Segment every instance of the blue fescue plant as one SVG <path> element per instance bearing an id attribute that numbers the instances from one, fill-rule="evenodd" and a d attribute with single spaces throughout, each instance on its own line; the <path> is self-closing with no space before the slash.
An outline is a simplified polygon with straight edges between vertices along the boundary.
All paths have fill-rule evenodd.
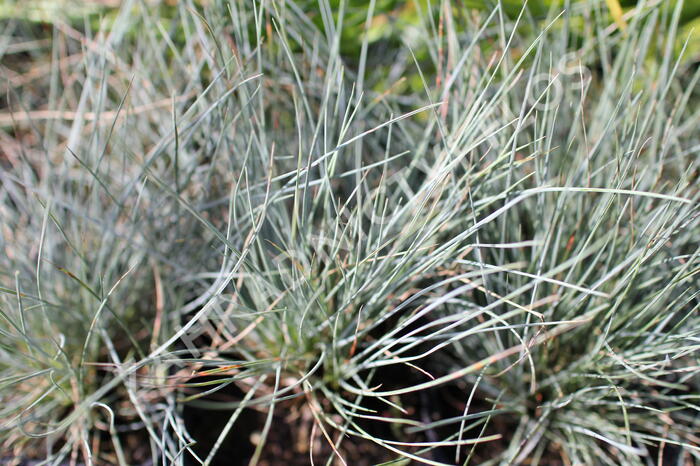
<path id="1" fill-rule="evenodd" d="M 363 32 L 377 27 L 383 5 L 320 1 L 314 8 L 287 0 L 158 3 L 128 0 L 108 15 L 77 26 L 57 19 L 49 36 L 20 20 L 4 20 L 0 52 L 3 62 L 0 255 L 0 446 L 3 461 L 39 460 L 44 464 L 376 464 L 691 464 L 699 461 L 700 229 L 698 71 L 683 47 L 690 39 L 678 33 L 683 2 L 671 9 L 643 1 L 626 13 L 624 29 L 610 19 L 604 0 L 553 5 L 543 20 L 525 8 L 513 19 L 499 7 L 480 13 L 455 2 L 413 3 L 415 21 L 402 22 L 403 44 L 360 36 L 358 53 L 348 55 L 342 43 L 345 16 L 365 15 Z"/>

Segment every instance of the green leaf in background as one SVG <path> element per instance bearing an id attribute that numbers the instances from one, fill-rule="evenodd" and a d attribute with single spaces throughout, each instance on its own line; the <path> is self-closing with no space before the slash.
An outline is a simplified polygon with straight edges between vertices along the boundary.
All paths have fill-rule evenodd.
<path id="1" fill-rule="evenodd" d="M 700 16 L 700 3 L 696 0 L 684 0 L 681 13 L 681 23 L 684 24 L 692 21 Z M 641 3 L 641 0 L 621 0 L 621 5 L 624 7 L 633 7 Z M 659 3 L 666 4 L 669 9 L 673 10 L 675 7 L 679 0 L 663 0 Z M 646 1 L 647 4 L 654 3 Z"/>
<path id="2" fill-rule="evenodd" d="M 624 17 L 624 13 L 621 5 L 619 0 L 606 0 L 607 5 L 610 11 L 610 13 L 616 23 L 621 30 L 625 30 L 627 26 Z"/>
<path id="3" fill-rule="evenodd" d="M 564 0 L 531 0 L 527 2 L 528 11 L 535 17 L 543 17 L 553 7 L 560 9 L 565 7 L 567 2 Z M 615 21 L 622 20 L 620 13 L 623 9 L 628 9 L 640 4 L 642 0 L 604 0 L 611 12 L 611 15 Z M 681 23 L 686 23 L 691 21 L 700 16 L 700 2 L 693 0 L 685 0 L 682 8 L 681 19 Z M 523 8 L 524 2 L 513 0 L 500 0 L 504 10 L 511 17 L 518 15 Z M 495 0 L 466 0 L 465 4 L 469 7 L 481 9 L 492 9 L 499 3 Z M 662 3 L 672 10 L 680 0 L 663 0 L 660 2 L 654 2 L 648 1 L 644 2 L 645 7 L 653 4 Z M 571 4 L 580 3 L 586 0 L 572 0 Z"/>

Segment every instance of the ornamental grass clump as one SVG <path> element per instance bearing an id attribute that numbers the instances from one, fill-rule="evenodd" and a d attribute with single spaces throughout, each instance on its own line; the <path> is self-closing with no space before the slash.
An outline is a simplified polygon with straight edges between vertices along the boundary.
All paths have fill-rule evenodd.
<path id="1" fill-rule="evenodd" d="M 542 19 L 525 8 L 513 18 L 499 8 L 481 12 L 448 2 L 382 10 L 382 4 L 220 1 L 153 4 L 127 0 L 118 8 L 78 25 L 57 20 L 47 40 L 40 26 L 18 19 L 4 21 L 4 87 L 1 164 L 0 349 L 0 450 L 8 461 L 42 460 L 46 464 L 410 464 L 689 464 L 700 459 L 698 379 L 700 227 L 698 78 L 690 37 L 679 31 L 683 7 L 641 3 L 620 18 L 611 19 L 606 2 L 594 0 L 553 5 Z M 375 29 L 390 20 L 403 40 Z M 346 17 L 359 32 L 353 44 L 344 30 Z"/>

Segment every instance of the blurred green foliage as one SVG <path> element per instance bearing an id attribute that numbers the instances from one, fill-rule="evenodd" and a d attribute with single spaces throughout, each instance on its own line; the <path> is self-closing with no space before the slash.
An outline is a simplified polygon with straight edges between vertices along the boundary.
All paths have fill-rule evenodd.
<path id="1" fill-rule="evenodd" d="M 85 15 L 106 12 L 119 6 L 120 0 L 99 1 L 67 0 L 3 0 L 0 4 L 0 18 L 19 18 L 40 22 L 51 22 L 58 19 L 82 20 Z M 428 4 L 427 0 L 402 1 L 398 0 L 376 0 L 374 9 L 375 19 L 372 25 L 372 37 L 386 36 L 389 30 L 397 24 L 417 21 L 416 4 L 424 6 Z M 344 21 L 347 33 L 343 38 L 353 40 L 359 37 L 351 34 L 364 26 L 370 2 L 366 0 L 329 0 L 329 4 L 334 13 L 339 12 L 342 3 L 345 8 Z M 526 2 L 518 0 L 462 0 L 452 3 L 455 9 L 466 7 L 482 10 L 491 10 L 501 3 L 506 14 L 512 17 L 519 15 Z M 577 3 L 583 0 L 528 0 L 527 5 L 528 12 L 535 18 L 542 19 L 551 9 L 558 10 L 565 8 L 568 3 Z M 681 23 L 685 24 L 700 17 L 700 2 L 693 0 L 684 0 L 681 16 Z M 312 16 L 318 25 L 323 26 L 317 0 L 301 0 L 299 5 Z M 644 0 L 619 0 L 620 5 L 628 10 Z M 661 0 L 668 8 L 673 9 L 680 0 Z M 432 5 L 435 9 L 441 2 L 433 0 Z M 166 2 L 171 8 L 175 8 L 175 2 Z M 655 3 L 647 0 L 645 4 Z"/>
<path id="2" fill-rule="evenodd" d="M 428 6 L 432 7 L 434 24 L 438 24 L 441 16 L 441 1 L 417 0 L 410 1 L 388 0 L 376 0 L 371 18 L 368 23 L 370 2 L 366 0 L 329 0 L 334 21 L 337 25 L 339 12 L 343 6 L 342 31 L 340 45 L 343 54 L 350 57 L 358 57 L 364 40 L 371 44 L 381 41 L 388 43 L 406 41 L 410 36 L 410 29 L 426 19 L 420 17 L 418 11 L 426 11 Z M 523 13 L 535 21 L 545 21 L 549 13 L 556 14 L 586 0 L 529 0 L 527 3 L 517 0 L 459 0 L 451 3 L 451 14 L 456 17 L 467 14 L 469 9 L 489 11 L 501 4 L 506 15 L 513 18 Z M 680 36 L 683 40 L 700 22 L 700 1 L 685 0 L 681 9 L 680 22 L 685 31 Z M 316 0 L 302 0 L 301 5 L 317 26 L 323 30 L 324 21 Z M 689 43 L 689 55 L 697 55 L 700 51 L 700 35 L 695 34 Z M 620 0 L 620 4 L 626 12 L 645 0 Z M 671 14 L 680 0 L 660 0 L 667 12 Z M 574 21 L 570 24 L 584 29 L 584 21 Z M 607 12 L 608 8 L 605 1 L 601 1 L 601 12 Z M 644 5 L 649 6 L 654 1 L 645 1 Z M 527 4 L 527 10 L 523 12 L 523 6 Z M 611 14 L 610 24 L 615 22 Z"/>
<path id="3" fill-rule="evenodd" d="M 445 3 L 438 0 L 375 0 L 373 8 L 369 0 L 296 0 L 297 5 L 319 29 L 329 35 L 342 25 L 338 46 L 350 65 L 357 64 L 364 42 L 371 46 L 379 43 L 384 51 L 399 49 L 402 44 L 412 45 L 417 34 L 431 28 L 437 31 L 445 15 Z M 64 21 L 81 30 L 88 28 L 96 31 L 113 20 L 123 0 L 1 0 L 0 5 L 0 21 L 6 21 L 11 18 L 40 23 L 50 24 L 56 21 Z M 593 12 L 584 9 L 582 3 L 587 0 L 530 0 L 526 2 L 515 0 L 453 0 L 450 5 L 450 15 L 457 19 L 469 16 L 471 11 L 489 11 L 501 4 L 506 15 L 512 18 L 524 13 L 526 23 L 532 23 L 533 28 L 565 9 L 574 12 L 568 26 L 583 32 L 586 20 L 581 16 L 582 10 L 594 14 L 609 14 L 608 4 L 619 3 L 626 12 L 641 3 L 647 6 L 658 3 L 659 0 L 599 0 L 597 11 Z M 685 0 L 681 9 L 680 21 L 682 29 L 676 49 L 679 53 L 686 44 L 685 60 L 700 61 L 700 33 L 694 32 L 700 24 L 700 1 Z M 167 30 L 167 23 L 183 11 L 183 5 L 173 1 L 155 1 L 148 3 L 154 10 L 154 18 L 160 18 Z M 429 74 L 435 69 L 427 50 L 419 48 L 412 49 L 424 72 Z M 407 77 L 407 82 L 402 85 L 419 92 L 423 85 L 418 74 Z M 666 12 L 670 15 L 680 0 L 660 0 Z M 207 1 L 194 0 L 194 6 L 206 9 Z M 184 41 L 184 37 L 170 37 L 175 44 Z M 432 17 L 425 17 L 425 11 L 432 11 Z M 610 14 L 610 25 L 617 21 Z M 458 28 L 467 22 L 457 21 Z"/>

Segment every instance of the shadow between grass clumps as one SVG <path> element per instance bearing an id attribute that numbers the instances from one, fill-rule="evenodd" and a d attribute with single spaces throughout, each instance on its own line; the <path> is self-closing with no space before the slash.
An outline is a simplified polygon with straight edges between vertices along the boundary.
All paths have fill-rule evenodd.
<path id="1" fill-rule="evenodd" d="M 282 464 L 296 466 L 311 464 L 312 455 L 315 464 L 324 464 L 334 454 L 329 443 L 321 434 L 320 430 L 316 429 L 314 439 L 309 438 L 313 431 L 313 417 L 307 406 L 305 396 L 300 396 L 277 403 L 266 441 L 257 464 L 262 466 Z M 267 416 L 266 407 L 252 407 L 244 409 L 210 464 L 214 466 L 235 465 L 248 465 L 254 454 L 264 428 Z M 219 410 L 200 407 L 195 403 L 186 403 L 183 410 L 183 419 L 190 435 L 196 442 L 191 449 L 201 458 L 205 458 L 211 450 L 231 415 L 231 410 Z M 394 459 L 385 449 L 369 441 L 353 437 L 346 437 L 341 446 L 341 452 L 346 463 L 359 466 L 377 464 Z M 245 393 L 233 383 L 212 394 L 202 398 L 202 400 L 235 402 L 243 400 Z M 185 464 L 192 465 L 199 464 L 191 454 L 187 452 Z M 309 450 L 313 442 L 313 455 Z M 208 378 L 202 378 L 203 383 Z"/>
<path id="2" fill-rule="evenodd" d="M 249 408 L 242 411 L 233 429 L 229 434 L 219 449 L 211 464 L 216 465 L 232 465 L 247 464 L 254 453 L 255 447 L 251 441 L 253 434 L 263 428 L 265 417 L 262 413 Z M 220 433 L 224 428 L 230 417 L 231 412 L 223 410 L 215 410 L 198 407 L 196 403 L 185 403 L 182 414 L 186 428 L 196 442 L 191 449 L 201 458 L 206 458 L 214 446 Z M 245 395 L 243 391 L 234 384 L 229 384 L 215 394 L 202 399 L 209 401 L 241 401 Z M 189 452 L 185 456 L 187 465 L 195 465 L 199 464 Z M 202 377 L 201 382 L 216 380 L 216 377 Z"/>

